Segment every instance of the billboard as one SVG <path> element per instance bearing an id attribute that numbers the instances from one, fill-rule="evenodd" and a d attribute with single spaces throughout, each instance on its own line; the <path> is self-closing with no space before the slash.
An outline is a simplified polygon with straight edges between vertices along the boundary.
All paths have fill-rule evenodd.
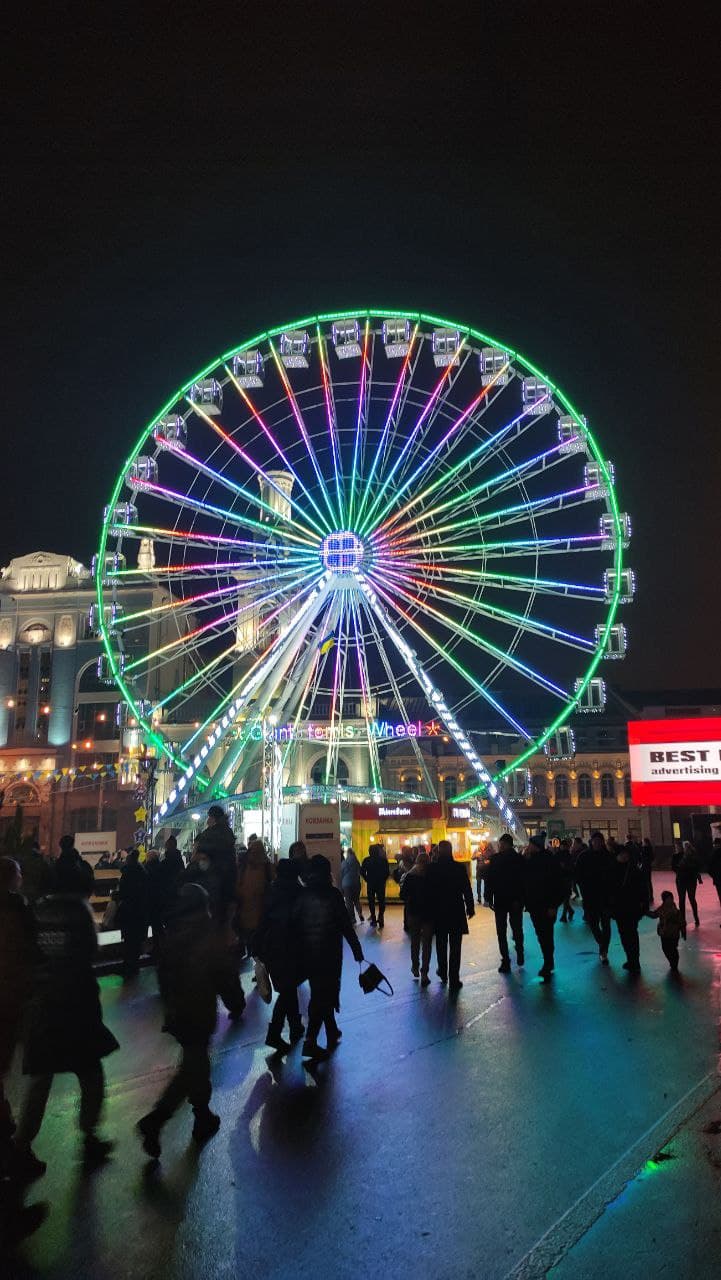
<path id="1" fill-rule="evenodd" d="M 721 805 L 721 717 L 696 717 L 698 718 L 632 721 L 628 723 L 628 732 L 631 778 L 631 797 L 633 805 Z"/>

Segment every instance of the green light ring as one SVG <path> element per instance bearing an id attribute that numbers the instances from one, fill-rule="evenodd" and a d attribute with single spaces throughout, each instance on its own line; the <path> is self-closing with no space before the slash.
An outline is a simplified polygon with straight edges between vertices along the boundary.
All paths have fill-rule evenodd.
<path id="1" fill-rule="evenodd" d="M 161 750 L 176 767 L 185 768 L 186 762 L 176 755 L 170 744 L 140 712 L 134 697 L 120 671 L 105 622 L 103 579 L 110 522 L 130 467 L 157 424 L 197 382 L 241 352 L 251 349 L 288 331 L 343 319 L 406 318 L 417 323 L 453 328 L 478 342 L 501 349 L 520 363 L 524 370 L 541 379 L 558 399 L 571 417 L 603 475 L 614 524 L 614 589 L 603 628 L 591 661 L 575 692 L 549 727 L 509 765 L 496 775 L 496 780 L 501 780 L 542 748 L 556 730 L 578 706 L 603 657 L 620 602 L 623 558 L 621 521 L 615 489 L 607 466 L 592 432 L 584 424 L 578 411 L 553 380 L 518 351 L 501 341 L 472 327 L 426 313 L 393 309 L 374 308 L 349 310 L 307 316 L 269 329 L 230 349 L 193 376 L 171 397 L 143 430 L 116 481 L 108 507 L 109 513 L 102 526 L 96 566 L 96 586 L 102 642 L 115 680 L 151 743 Z M 459 795 L 458 800 L 470 798 L 478 789 L 474 788 Z"/>

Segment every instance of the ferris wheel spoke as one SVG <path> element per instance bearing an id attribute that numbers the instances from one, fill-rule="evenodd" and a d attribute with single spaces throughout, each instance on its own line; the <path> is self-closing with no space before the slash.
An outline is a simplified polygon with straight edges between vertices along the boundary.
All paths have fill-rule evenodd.
<path id="1" fill-rule="evenodd" d="M 384 578 L 390 578 L 401 584 L 410 583 L 418 589 L 437 599 L 446 600 L 462 609 L 510 626 L 521 631 L 588 652 L 594 652 L 596 647 L 595 640 L 574 633 L 526 614 L 521 614 L 451 590 L 426 579 L 420 579 L 407 574 L 400 574 L 385 567 L 383 574 Z"/>
<path id="2" fill-rule="evenodd" d="M 452 652 L 447 650 L 419 623 L 415 617 L 404 610 L 375 582 L 372 589 L 383 598 L 392 611 L 397 614 L 419 635 L 425 640 L 432 652 L 447 662 L 466 682 L 478 694 L 484 698 L 502 717 L 509 724 L 527 741 L 532 741 L 532 736 L 528 731 L 496 697 L 491 693 L 489 689 L 461 664 Z"/>
<path id="3" fill-rule="evenodd" d="M 167 452 L 184 463 L 195 472 L 205 475 L 215 483 L 247 501 L 251 507 L 260 507 L 274 523 L 280 521 L 283 526 L 287 526 L 288 537 L 297 540 L 297 531 L 305 535 L 306 542 L 310 545 L 319 541 L 319 531 L 305 525 L 302 520 L 286 515 L 283 510 L 276 510 L 258 494 L 253 494 L 216 469 L 179 446 L 175 445 L 167 448 Z M 252 463 L 256 473 L 268 486 L 285 498 L 282 490 L 263 469 Z M 251 461 L 246 450 L 240 450 L 245 462 Z M 261 526 L 267 529 L 267 521 Z"/>
<path id="4" fill-rule="evenodd" d="M 362 711 L 365 723 L 371 769 L 372 784 L 375 791 L 381 791 L 381 771 L 377 740 L 372 731 L 370 715 L 372 705 L 365 639 L 361 623 L 358 594 L 354 592 L 351 596 L 351 612 L 355 641 L 356 658 Z"/>
<path id="5" fill-rule="evenodd" d="M 151 482 L 146 481 L 136 485 L 138 490 L 151 495 L 181 510 L 190 509 L 205 516 L 242 528 L 257 531 L 266 538 L 269 526 L 249 516 L 208 503 L 198 498 L 183 494 Z M 314 550 L 317 545 L 284 529 L 276 529 L 273 536 L 287 538 L 292 546 L 300 548 L 306 547 Z"/>
<path id="6" fill-rule="evenodd" d="M 332 381 L 326 346 L 320 325 L 317 324 L 317 339 L 328 431 L 331 447 L 337 505 L 341 523 L 341 527 L 345 527 L 345 496 L 342 458 L 340 446 Z"/>
<path id="7" fill-rule="evenodd" d="M 380 632 L 377 618 L 364 595 L 360 592 L 357 597 L 359 605 L 366 613 L 377 652 L 380 658 L 400 713 L 407 724 L 410 720 L 409 713 Z M 420 749 L 417 739 L 408 738 L 420 769 L 429 796 L 435 796 L 435 787 L 429 772 L 428 764 Z M 368 716 L 367 721 L 367 732 L 369 736 L 369 742 L 373 740 L 373 730 Z"/>
<path id="8" fill-rule="evenodd" d="M 360 374 L 358 402 L 356 414 L 350 478 L 348 508 L 348 525 L 352 526 L 354 514 L 356 485 L 359 469 L 362 465 L 362 442 L 365 437 L 365 429 L 367 418 L 367 407 L 366 390 L 368 386 L 370 367 L 368 354 L 370 339 L 370 323 L 367 318 L 365 325 Z"/>
<path id="9" fill-rule="evenodd" d="M 237 581 L 226 586 L 191 596 L 174 599 L 162 604 L 122 616 L 122 629 L 124 634 L 136 630 L 142 629 L 162 615 L 166 618 L 184 609 L 196 614 L 213 607 L 218 600 L 229 595 L 238 596 L 241 585 Z M 253 590 L 268 583 L 275 583 L 283 579 L 298 579 L 298 569 L 294 567 L 280 569 L 276 567 L 272 573 L 254 578 Z M 129 626 L 130 622 L 136 625 Z"/>
<path id="10" fill-rule="evenodd" d="M 413 357 L 417 360 L 420 353 L 420 346 L 416 351 L 416 339 L 418 328 L 417 323 L 411 334 L 408 351 L 403 358 L 399 374 L 374 455 L 367 476 L 364 476 L 364 486 L 357 514 L 356 524 L 360 527 L 370 496 L 377 469 L 384 458 L 386 446 L 393 421 L 398 421 L 402 412 L 402 403 L 401 394 L 406 383 L 406 376 Z M 413 371 L 408 382 L 412 381 Z"/>
<path id="11" fill-rule="evenodd" d="M 514 540 L 501 540 L 492 542 L 454 543 L 431 549 L 420 546 L 414 548 L 413 554 L 419 556 L 427 555 L 437 556 L 440 550 L 444 556 L 452 554 L 462 554 L 464 559 L 509 557 L 520 556 L 524 557 L 557 554 L 570 551 L 577 553 L 599 551 L 604 537 L 600 534 L 590 535 L 575 535 L 547 538 L 530 538 Z"/>
<path id="12" fill-rule="evenodd" d="M 280 378 L 290 405 L 292 412 L 312 466 L 331 520 L 331 529 L 343 524 L 341 513 L 335 511 L 331 502 L 322 472 L 295 395 L 285 370 L 272 341 L 269 342 L 270 348 Z"/>
<path id="13" fill-rule="evenodd" d="M 406 492 L 430 467 L 429 476 L 434 474 L 436 464 L 443 462 L 444 471 L 454 451 L 462 446 L 469 433 L 479 428 L 485 415 L 506 389 L 501 380 L 508 371 L 509 364 L 498 370 L 491 381 L 483 387 L 469 407 L 455 420 L 450 428 L 440 427 L 441 439 L 433 448 L 428 449 L 413 473 L 408 477 L 408 469 L 414 458 L 407 457 L 399 475 L 398 496 Z M 431 427 L 440 414 L 450 391 L 450 385 L 438 402 L 426 423 L 421 437 L 418 442 L 418 452 L 424 446 Z M 387 513 L 383 512 L 380 517 L 381 521 Z M 471 357 L 469 352 L 464 363 Z"/>
<path id="14" fill-rule="evenodd" d="M 328 522 L 328 518 L 318 505 L 310 490 L 304 483 L 293 464 L 264 419 L 245 389 L 238 381 L 230 366 L 224 364 L 223 368 L 242 402 L 273 448 L 284 468 L 288 471 L 318 517 L 319 525 L 306 510 L 305 517 L 322 538 L 332 527 Z M 241 448 L 227 431 L 223 431 L 223 439 L 238 453 L 242 453 Z M 263 475 L 268 484 L 284 497 L 283 493 L 264 470 Z M 211 427 L 214 422 L 205 416 Z M 257 468 L 257 463 L 251 462 L 252 467 Z"/>
<path id="15" fill-rule="evenodd" d="M 284 682 L 301 649 L 307 641 L 307 630 L 324 606 L 324 595 L 321 589 L 308 599 L 285 634 L 277 638 L 277 642 L 250 678 L 246 677 L 239 684 L 240 700 L 247 702 L 252 694 L 256 697 L 255 720 L 264 716 L 278 689 Z M 239 763 L 251 729 L 246 728 L 238 745 L 230 751 L 230 761 L 226 756 L 218 765 L 211 779 L 211 787 L 217 785 L 221 776 L 231 781 L 237 775 Z"/>
<path id="16" fill-rule="evenodd" d="M 414 444 L 425 420 L 431 412 L 445 385 L 452 376 L 453 365 L 448 365 L 435 383 L 428 396 L 425 404 L 411 431 L 407 434 L 405 441 L 399 453 L 366 510 L 363 520 L 359 522 L 359 532 L 361 536 L 367 532 L 375 518 L 375 514 L 405 457 Z"/>
<path id="17" fill-rule="evenodd" d="M 204 411 L 200 405 L 186 397 L 189 404 L 196 416 L 207 425 L 209 429 L 261 479 L 269 490 L 274 490 L 284 503 L 286 495 L 273 476 L 256 462 L 244 447 L 238 444 L 233 435 L 228 432 L 212 417 Z M 232 385 L 236 388 L 266 436 L 270 440 L 279 456 L 286 465 L 301 489 L 310 497 L 307 490 L 264 423 L 262 418 L 256 411 L 244 389 L 240 387 L 230 369 L 224 366 Z M 321 520 L 319 526 L 306 511 L 306 518 L 316 531 L 318 536 L 322 537 L 325 531 L 325 522 L 319 508 L 315 507 Z"/>
<path id="18" fill-rule="evenodd" d="M 528 664 L 521 661 L 488 640 L 480 636 L 465 624 L 451 618 L 441 610 L 431 605 L 429 601 L 412 595 L 400 587 L 396 587 L 398 595 L 414 607 L 421 607 L 425 614 L 430 614 L 448 630 L 454 634 L 467 640 L 476 647 L 490 655 L 497 661 L 510 668 L 552 694 L 567 701 L 568 693 Z M 388 599 L 385 589 L 375 576 L 371 573 L 376 590 L 383 593 L 385 599 Z"/>
<path id="19" fill-rule="evenodd" d="M 440 489 L 447 493 L 450 484 L 460 477 L 464 482 L 480 468 L 486 466 L 490 460 L 531 428 L 537 421 L 528 407 L 446 469 L 422 490 L 413 496 L 402 506 L 384 521 L 381 530 L 386 531 L 396 526 L 398 521 Z M 429 517 L 446 509 L 446 504 L 442 503 L 424 513 Z M 449 501 L 451 506 L 457 501 L 455 494 Z M 423 512 L 415 518 L 423 518 Z M 469 491 L 463 490 L 464 496 Z"/>
<path id="20" fill-rule="evenodd" d="M 444 534 L 464 529 L 473 529 L 497 526 L 504 527 L 513 523 L 526 520 L 532 515 L 536 518 L 586 504 L 589 486 L 583 485 L 531 500 L 527 499 L 522 502 L 484 514 L 474 512 L 465 518 L 447 523 L 434 523 L 432 527 L 433 538 L 439 538 Z M 394 552 L 407 547 L 416 542 L 429 539 L 428 529 L 418 529 L 417 531 L 391 540 L 389 544 Z"/>
<path id="21" fill-rule="evenodd" d="M 125 670 L 128 674 L 140 668 L 163 654 L 170 654 L 179 648 L 210 634 L 221 634 L 236 624 L 239 617 L 248 612 L 257 610 L 260 605 L 267 603 L 281 595 L 283 598 L 279 607 L 269 613 L 260 625 L 267 624 L 276 618 L 279 613 L 313 589 L 322 575 L 315 569 L 302 576 L 306 579 L 304 587 L 288 600 L 285 596 L 285 587 L 277 587 L 259 598 L 255 598 L 220 618 L 216 618 L 161 646 L 126 665 Z M 148 671 L 157 670 L 157 665 Z"/>
<path id="22" fill-rule="evenodd" d="M 147 537 L 156 543 L 174 545 L 182 542 L 184 546 L 201 547 L 205 549 L 230 548 L 237 550 L 241 548 L 275 552 L 279 559 L 285 559 L 291 554 L 301 555 L 300 548 L 293 552 L 286 552 L 275 542 L 258 541 L 233 537 L 226 535 L 217 535 L 175 528 L 164 528 L 152 525 L 128 525 L 118 524 L 113 526 L 120 536 L 137 542 Z M 153 572 L 145 570 L 145 576 Z M 309 553 L 303 552 L 304 557 Z"/>
<path id="23" fill-rule="evenodd" d="M 490 586 L 499 586 L 506 590 L 516 590 L 526 593 L 531 591 L 564 598 L 576 598 L 598 602 L 605 595 L 605 588 L 602 586 L 529 576 L 505 574 L 494 570 L 484 569 L 478 570 L 460 566 L 443 565 L 443 567 L 426 566 L 421 562 L 406 561 L 407 568 L 425 570 L 428 580 L 433 581 L 440 577 L 446 582 L 457 582 L 463 585 L 475 582 Z"/>

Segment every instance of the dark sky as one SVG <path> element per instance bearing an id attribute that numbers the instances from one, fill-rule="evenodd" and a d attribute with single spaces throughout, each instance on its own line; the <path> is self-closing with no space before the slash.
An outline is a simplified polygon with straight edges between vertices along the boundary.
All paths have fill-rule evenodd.
<path id="1" fill-rule="evenodd" d="M 631 562 L 639 574 L 638 602 L 626 615 L 632 654 L 613 674 L 629 686 L 719 684 L 718 496 L 721 365 L 719 358 L 719 65 L 711 5 L 678 4 L 667 15 L 658 3 L 489 0 L 471 5 L 237 5 L 229 10 L 165 6 L 139 21 L 126 6 L 63 7 L 8 33 L 4 96 L 9 125 L 4 153 L 4 467 L 0 559 L 38 548 L 68 551 L 88 562 L 96 542 L 102 505 L 134 439 L 172 390 L 212 357 L 260 328 L 318 309 L 360 305 L 421 308 L 475 325 L 516 347 L 549 371 L 588 417 L 616 466 L 621 505 L 634 516 Z"/>

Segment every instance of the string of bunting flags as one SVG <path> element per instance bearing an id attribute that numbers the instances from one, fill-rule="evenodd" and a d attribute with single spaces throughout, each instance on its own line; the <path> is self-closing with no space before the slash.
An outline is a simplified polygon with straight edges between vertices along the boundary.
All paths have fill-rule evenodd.
<path id="1" fill-rule="evenodd" d="M 64 778 L 70 778 L 80 775 L 91 775 L 106 778 L 115 778 L 118 774 L 117 766 L 108 764 L 100 765 L 85 765 L 68 767 L 52 770 L 30 770 L 26 769 L 0 772 L 0 781 L 12 780 L 39 781 L 60 780 Z"/>

